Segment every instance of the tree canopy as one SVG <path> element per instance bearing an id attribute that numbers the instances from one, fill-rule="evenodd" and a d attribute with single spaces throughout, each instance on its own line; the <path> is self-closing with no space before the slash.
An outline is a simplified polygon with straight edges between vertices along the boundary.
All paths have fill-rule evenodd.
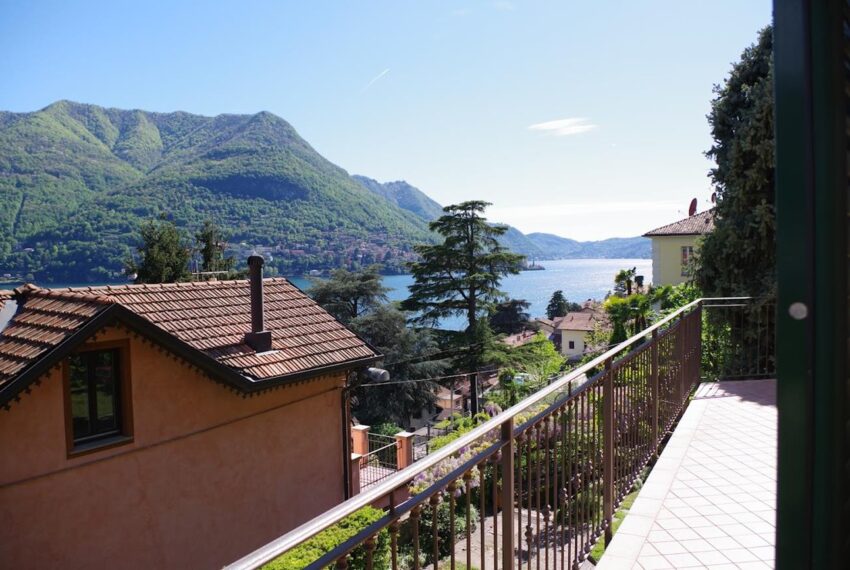
<path id="1" fill-rule="evenodd" d="M 349 271 L 345 269 L 338 269 L 333 271 L 329 279 L 313 279 L 308 294 L 320 305 L 340 321 L 346 324 L 370 311 L 387 301 L 386 293 L 390 290 L 383 285 L 378 265 L 373 265 L 358 271 Z"/>
<path id="2" fill-rule="evenodd" d="M 775 289 L 775 235 L 773 93 L 772 28 L 767 27 L 760 32 L 757 42 L 745 50 L 722 86 L 715 86 L 715 97 L 708 117 L 714 143 L 706 155 L 715 161 L 716 167 L 710 171 L 717 198 L 714 214 L 714 231 L 705 236 L 698 255 L 695 270 L 695 282 L 707 296 L 747 295 L 752 296 L 770 295 Z"/>
<path id="3" fill-rule="evenodd" d="M 406 315 L 390 304 L 386 304 L 350 322 L 352 329 L 385 356 L 381 366 L 390 372 L 390 381 L 386 385 L 376 384 L 365 385 L 356 390 L 354 412 L 359 420 L 373 425 L 390 421 L 402 426 L 409 426 L 411 416 L 416 415 L 426 406 L 434 404 L 436 384 L 426 380 L 442 374 L 448 366 L 448 361 L 432 358 L 440 350 L 428 329 L 414 329 L 406 326 Z"/>
<path id="4" fill-rule="evenodd" d="M 189 278 L 188 265 L 191 254 L 190 248 L 186 245 L 184 236 L 173 223 L 165 219 L 161 218 L 143 223 L 140 229 L 141 241 L 137 248 L 139 260 L 130 259 L 125 263 L 125 270 L 128 275 L 135 275 L 134 283 L 167 283 L 183 281 Z"/>
<path id="5" fill-rule="evenodd" d="M 515 334 L 524 330 L 529 322 L 530 314 L 527 312 L 531 304 L 527 301 L 522 299 L 510 299 L 499 303 L 494 306 L 489 317 L 489 322 L 492 329 L 495 333 L 504 334 Z"/>
<path id="6" fill-rule="evenodd" d="M 482 201 L 469 201 L 445 207 L 443 216 L 429 224 L 430 229 L 443 237 L 442 243 L 417 245 L 415 249 L 422 259 L 409 265 L 415 282 L 410 287 L 410 296 L 404 303 L 403 308 L 416 313 L 420 322 L 433 323 L 447 316 L 462 315 L 466 318 L 468 331 L 475 329 L 478 319 L 489 311 L 494 304 L 504 298 L 505 294 L 498 289 L 502 277 L 519 273 L 524 256 L 512 253 L 499 245 L 497 238 L 507 232 L 507 227 L 490 225 L 482 214 L 490 203 Z"/>
<path id="7" fill-rule="evenodd" d="M 207 219 L 195 237 L 198 250 L 201 257 L 201 272 L 220 272 L 229 273 L 234 269 L 235 261 L 233 257 L 225 255 L 225 251 L 227 246 L 226 238 L 221 228 L 211 220 Z"/>
<path id="8" fill-rule="evenodd" d="M 577 303 L 568 301 L 564 295 L 562 290 L 556 290 L 552 295 L 547 306 L 546 311 L 547 318 L 552 319 L 565 315 L 569 312 L 581 310 L 581 305 Z"/>

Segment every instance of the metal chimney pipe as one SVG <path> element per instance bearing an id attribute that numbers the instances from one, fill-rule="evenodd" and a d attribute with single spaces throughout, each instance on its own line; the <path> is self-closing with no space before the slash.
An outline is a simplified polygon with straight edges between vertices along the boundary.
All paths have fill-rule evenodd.
<path id="1" fill-rule="evenodd" d="M 259 353 L 271 350 L 271 333 L 264 330 L 263 283 L 263 272 L 264 258 L 259 255 L 252 255 L 248 257 L 251 315 L 251 331 L 246 334 L 245 339 L 246 343 Z"/>
<path id="2" fill-rule="evenodd" d="M 264 258 L 259 255 L 251 255 L 248 259 L 250 286 L 251 316 L 251 332 L 260 332 L 264 330 L 263 284 L 263 272 Z"/>

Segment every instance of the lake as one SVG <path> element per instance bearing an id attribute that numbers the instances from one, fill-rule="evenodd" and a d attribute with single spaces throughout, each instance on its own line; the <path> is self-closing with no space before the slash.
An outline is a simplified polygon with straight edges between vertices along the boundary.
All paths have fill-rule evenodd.
<path id="1" fill-rule="evenodd" d="M 503 279 L 501 289 L 512 298 L 524 299 L 532 304 L 529 311 L 533 317 L 544 316 L 546 307 L 553 292 L 560 289 L 569 301 L 582 302 L 591 299 L 602 300 L 614 286 L 614 277 L 619 270 L 636 266 L 637 274 L 645 276 L 646 283 L 652 280 L 652 259 L 566 259 L 539 262 L 547 269 L 540 271 L 526 271 Z M 393 301 L 406 299 L 408 295 L 408 287 L 414 281 L 410 275 L 384 276 L 384 285 L 391 289 L 388 296 Z M 464 322 L 459 318 L 451 318 L 441 323 L 443 327 L 458 330 L 464 326 Z M 297 286 L 303 289 L 310 286 L 309 280 L 302 277 L 289 279 Z"/>
<path id="2" fill-rule="evenodd" d="M 567 259 L 544 261 L 540 263 L 547 269 L 540 271 L 527 271 L 504 278 L 501 287 L 511 298 L 524 299 L 532 303 L 529 312 L 533 317 L 545 315 L 545 310 L 552 293 L 560 288 L 569 301 L 582 302 L 588 299 L 602 300 L 613 288 L 615 275 L 620 269 L 636 267 L 638 275 L 644 275 L 648 283 L 651 279 L 652 271 L 652 259 Z M 394 301 L 400 301 L 408 297 L 408 286 L 414 281 L 410 275 L 384 276 L 384 285 L 391 289 L 387 296 Z M 446 320 L 440 324 L 445 328 L 458 330 L 465 325 L 460 317 Z M 289 280 L 302 290 L 310 286 L 309 280 L 303 277 L 293 277 Z M 19 283 L 1 284 L 0 289 L 10 289 L 20 285 Z M 44 285 L 48 287 L 68 287 L 77 285 L 68 283 Z"/>

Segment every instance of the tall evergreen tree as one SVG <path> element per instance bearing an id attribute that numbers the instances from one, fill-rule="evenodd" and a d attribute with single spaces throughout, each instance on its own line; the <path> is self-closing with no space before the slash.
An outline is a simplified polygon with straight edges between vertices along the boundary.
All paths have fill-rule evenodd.
<path id="1" fill-rule="evenodd" d="M 152 220 L 145 223 L 140 227 L 141 243 L 137 248 L 139 260 L 128 260 L 125 264 L 125 272 L 129 275 L 135 275 L 134 283 L 169 283 L 187 280 L 189 276 L 188 264 L 190 259 L 191 253 L 185 242 L 184 236 L 173 223 L 162 217 L 156 221 Z"/>
<path id="2" fill-rule="evenodd" d="M 747 295 L 752 296 L 770 295 L 775 289 L 775 237 L 773 93 L 772 29 L 768 27 L 760 32 L 757 42 L 745 50 L 723 85 L 714 87 L 716 95 L 708 119 L 715 142 L 706 155 L 717 164 L 711 172 L 717 198 L 714 214 L 714 231 L 705 237 L 697 257 L 695 282 L 707 296 Z"/>
<path id="3" fill-rule="evenodd" d="M 482 215 L 489 203 L 482 201 L 469 201 L 445 207 L 443 216 L 429 224 L 430 229 L 444 237 L 443 242 L 435 245 L 418 245 L 415 249 L 422 259 L 410 265 L 415 282 L 410 287 L 410 296 L 403 304 L 404 309 L 418 313 L 419 321 L 433 323 L 444 317 L 456 315 L 465 316 L 468 331 L 474 330 L 480 317 L 487 314 L 493 305 L 504 298 L 505 294 L 497 288 L 503 276 L 519 273 L 524 256 L 512 253 L 499 245 L 497 238 L 507 232 L 507 227 L 490 225 Z"/>
<path id="4" fill-rule="evenodd" d="M 232 271 L 234 266 L 235 261 L 232 256 L 226 256 L 225 252 L 227 244 L 225 237 L 220 227 L 211 220 L 207 219 L 195 237 L 198 250 L 201 256 L 201 271 L 206 272 L 223 272 L 228 273 Z"/>
<path id="5" fill-rule="evenodd" d="M 479 318 L 488 315 L 495 304 L 506 297 L 498 288 L 503 276 L 519 273 L 525 257 L 508 251 L 498 243 L 497 238 L 507 231 L 507 226 L 490 226 L 482 214 L 490 204 L 484 201 L 468 201 L 461 204 L 445 206 L 444 215 L 429 224 L 430 229 L 443 237 L 443 242 L 433 245 L 418 245 L 415 249 L 422 260 L 410 265 L 415 282 L 409 287 L 410 296 L 403 304 L 404 309 L 418 314 L 417 321 L 425 323 L 434 323 L 447 316 L 460 315 L 465 316 L 467 327 L 461 339 L 468 347 L 456 362 L 457 366 L 468 371 L 475 371 L 500 350 L 494 349 L 495 339 L 487 319 Z M 477 413 L 477 395 L 472 399 L 472 412 Z M 470 390 L 477 394 L 475 383 Z"/>

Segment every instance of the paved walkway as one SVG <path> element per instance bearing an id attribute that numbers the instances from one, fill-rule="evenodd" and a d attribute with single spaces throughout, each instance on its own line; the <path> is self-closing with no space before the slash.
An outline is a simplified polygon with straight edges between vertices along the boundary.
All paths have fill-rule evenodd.
<path id="1" fill-rule="evenodd" d="M 701 385 L 629 512 L 597 566 L 597 570 L 706 568 L 721 570 L 729 568 L 774 568 L 777 418 L 774 379 L 707 383 Z"/>

